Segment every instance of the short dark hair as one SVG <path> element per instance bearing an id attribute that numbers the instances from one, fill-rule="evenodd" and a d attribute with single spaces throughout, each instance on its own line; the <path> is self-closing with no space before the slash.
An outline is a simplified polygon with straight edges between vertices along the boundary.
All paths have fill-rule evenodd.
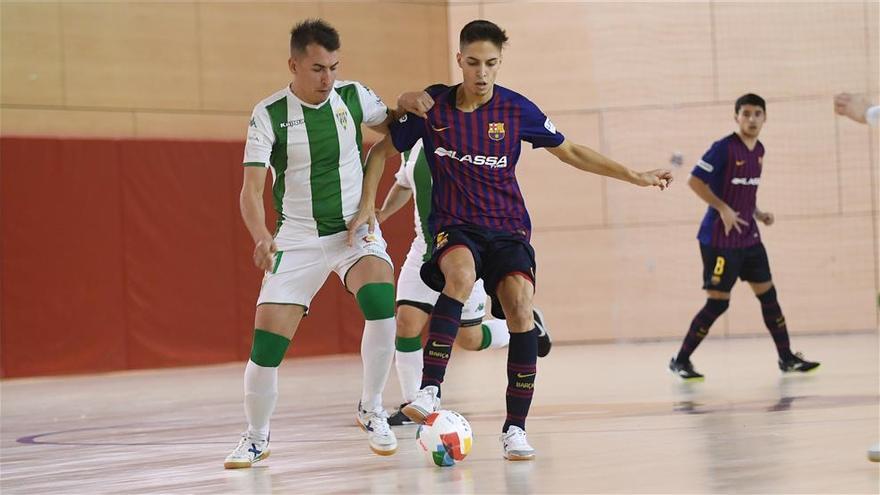
<path id="1" fill-rule="evenodd" d="M 491 41 L 500 51 L 508 40 L 506 32 L 497 25 L 487 20 L 475 20 L 466 24 L 461 30 L 459 40 L 461 46 L 479 41 Z"/>
<path id="2" fill-rule="evenodd" d="M 338 32 L 326 22 L 321 19 L 313 18 L 301 22 L 295 25 L 291 31 L 290 46 L 291 53 L 303 53 L 308 45 L 314 43 L 322 47 L 331 52 L 339 49 L 341 45 Z"/>
<path id="3" fill-rule="evenodd" d="M 766 114 L 766 105 L 765 100 L 761 97 L 757 95 L 752 93 L 748 93 L 738 98 L 735 103 L 735 114 L 738 114 L 740 109 L 744 105 L 748 105 L 759 106 Z"/>

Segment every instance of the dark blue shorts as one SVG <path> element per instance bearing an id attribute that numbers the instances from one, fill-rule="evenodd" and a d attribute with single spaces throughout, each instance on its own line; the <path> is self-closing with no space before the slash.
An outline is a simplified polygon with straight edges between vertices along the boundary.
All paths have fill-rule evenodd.
<path id="1" fill-rule="evenodd" d="M 492 299 L 492 314 L 497 318 L 504 318 L 502 307 L 496 296 L 497 286 L 504 277 L 513 274 L 521 274 L 535 284 L 536 263 L 534 250 L 524 235 L 492 230 L 466 225 L 460 225 L 443 228 L 435 236 L 432 257 L 422 265 L 420 272 L 422 280 L 433 290 L 441 292 L 445 285 L 445 278 L 440 268 L 440 261 L 445 254 L 456 248 L 467 247 L 474 258 L 477 278 L 482 278 L 486 292 Z"/>
<path id="2" fill-rule="evenodd" d="M 700 244 L 701 253 L 703 261 L 703 289 L 725 292 L 730 292 L 738 277 L 743 281 L 759 283 L 770 281 L 771 277 L 768 257 L 764 245 L 760 243 L 746 248 L 726 249 Z"/>

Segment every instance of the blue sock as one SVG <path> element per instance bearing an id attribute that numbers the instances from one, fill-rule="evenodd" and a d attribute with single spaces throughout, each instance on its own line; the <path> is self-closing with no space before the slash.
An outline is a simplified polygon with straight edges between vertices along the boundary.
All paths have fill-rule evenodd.
<path id="1" fill-rule="evenodd" d="M 441 293 L 432 311 L 429 323 L 429 332 L 423 355 L 423 371 L 421 388 L 432 385 L 438 387 L 438 393 L 443 380 L 454 342 L 460 325 L 463 303 Z"/>
<path id="2" fill-rule="evenodd" d="M 507 416 L 502 431 L 506 432 L 509 426 L 514 425 L 525 430 L 525 423 L 532 399 L 536 374 L 537 350 L 537 328 L 525 333 L 511 333 L 508 351 L 508 362 L 507 366 L 508 384 L 506 394 Z"/>

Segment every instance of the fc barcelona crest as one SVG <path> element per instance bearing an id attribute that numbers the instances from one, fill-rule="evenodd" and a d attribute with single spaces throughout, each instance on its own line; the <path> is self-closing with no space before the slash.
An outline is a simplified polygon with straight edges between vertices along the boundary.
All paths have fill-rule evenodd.
<path id="1" fill-rule="evenodd" d="M 495 141 L 499 141 L 503 139 L 505 135 L 505 130 L 503 122 L 490 122 L 488 125 L 488 134 L 489 138 Z"/>

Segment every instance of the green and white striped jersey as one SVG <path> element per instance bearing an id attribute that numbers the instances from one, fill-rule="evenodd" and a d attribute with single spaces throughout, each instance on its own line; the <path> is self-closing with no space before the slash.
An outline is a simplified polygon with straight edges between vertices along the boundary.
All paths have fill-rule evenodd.
<path id="1" fill-rule="evenodd" d="M 319 105 L 308 104 L 296 97 L 288 86 L 257 104 L 252 113 L 244 155 L 244 166 L 266 166 L 272 171 L 274 204 L 279 217 L 275 238 L 280 250 L 304 239 L 330 235 L 346 230 L 347 221 L 356 215 L 362 192 L 363 173 L 361 124 L 378 125 L 386 118 L 387 108 L 378 96 L 360 83 L 352 81 L 336 81 L 328 99 Z"/>
<path id="2" fill-rule="evenodd" d="M 416 236 L 412 243 L 423 252 L 423 261 L 429 261 L 431 253 L 426 238 L 433 246 L 433 236 L 428 230 L 428 217 L 431 211 L 432 177 L 424 152 L 422 140 L 420 138 L 411 149 L 402 153 L 400 170 L 395 174 L 396 183 L 400 186 L 411 190 L 413 194 L 415 232 Z"/>

